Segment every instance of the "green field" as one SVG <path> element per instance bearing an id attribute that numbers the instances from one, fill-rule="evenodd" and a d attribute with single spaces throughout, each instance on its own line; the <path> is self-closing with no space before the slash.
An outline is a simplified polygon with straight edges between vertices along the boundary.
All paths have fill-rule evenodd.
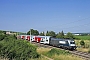
<path id="1" fill-rule="evenodd" d="M 90 36 L 76 36 L 74 37 L 80 40 L 90 40 Z"/>

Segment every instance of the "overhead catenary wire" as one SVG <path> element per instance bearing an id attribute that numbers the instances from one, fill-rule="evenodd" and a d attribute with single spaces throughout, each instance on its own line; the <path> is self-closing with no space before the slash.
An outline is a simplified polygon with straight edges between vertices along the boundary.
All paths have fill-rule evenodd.
<path id="1" fill-rule="evenodd" d="M 78 25 L 69 27 L 63 28 L 60 29 L 68 29 L 77 27 L 86 26 L 90 25 L 90 23 L 86 23 L 87 24 Z"/>
<path id="2" fill-rule="evenodd" d="M 78 22 L 82 22 L 83 20 L 90 19 L 90 17 L 86 18 L 78 20 L 71 22 L 63 24 L 55 26 L 47 27 L 45 28 L 44 26 L 45 30 L 47 28 L 56 28 L 57 30 L 57 26 L 58 27 L 58 29 L 64 30 L 65 29 L 70 29 L 71 28 L 72 29 L 76 27 L 80 27 L 89 25 L 90 23 L 86 23 L 86 24 L 79 25 L 68 27 L 61 27 L 62 26 L 64 26 L 72 24 Z M 58 26 L 60 26 L 60 27 L 59 27 Z"/>
<path id="3" fill-rule="evenodd" d="M 85 18 L 74 21 L 62 24 L 54 26 L 43 27 L 46 28 L 55 28 L 59 26 L 64 26 L 76 23 L 77 22 L 82 21 L 88 19 L 90 19 L 90 17 L 86 17 L 88 18 Z"/>
<path id="4" fill-rule="evenodd" d="M 75 31 L 80 32 L 84 32 L 85 34 L 85 30 L 87 34 L 88 33 L 90 32 L 90 31 L 88 31 L 86 30 L 90 30 L 90 28 L 85 28 L 88 27 L 90 24 L 90 23 L 82 25 L 81 25 L 70 27 L 63 29 L 63 30 L 67 30 L 68 29 L 70 32 L 71 30 L 70 29 L 76 29 L 72 32 L 77 32 Z"/>

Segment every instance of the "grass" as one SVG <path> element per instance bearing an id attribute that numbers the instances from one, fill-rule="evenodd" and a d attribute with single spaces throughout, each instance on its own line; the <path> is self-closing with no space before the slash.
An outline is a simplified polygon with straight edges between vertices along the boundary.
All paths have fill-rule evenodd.
<path id="1" fill-rule="evenodd" d="M 90 47 L 90 40 L 84 40 L 85 44 L 85 48 L 81 47 L 80 42 L 82 40 L 75 40 L 76 45 L 78 46 L 77 49 L 78 51 L 87 52 L 89 51 Z"/>
<path id="2" fill-rule="evenodd" d="M 89 47 L 88 53 L 90 53 L 90 49 Z"/>
<path id="3" fill-rule="evenodd" d="M 49 60 L 43 56 L 40 57 L 35 59 L 29 59 L 32 60 Z"/>
<path id="4" fill-rule="evenodd" d="M 58 54 L 60 55 L 56 54 L 52 54 L 51 56 L 48 56 L 48 52 L 52 49 L 48 48 L 38 48 L 37 51 L 39 54 L 42 54 L 46 56 L 55 60 L 84 60 L 71 54 Z"/>
<path id="5" fill-rule="evenodd" d="M 51 48 L 49 48 L 39 47 L 38 46 L 37 51 L 39 54 L 44 54 L 51 50 Z"/>
<path id="6" fill-rule="evenodd" d="M 73 55 L 56 55 L 56 54 L 51 57 L 55 60 L 82 60 L 82 59 Z"/>
<path id="7" fill-rule="evenodd" d="M 89 48 L 77 48 L 78 51 L 87 52 L 89 51 Z"/>
<path id="8" fill-rule="evenodd" d="M 84 40 L 84 41 L 86 45 L 90 45 L 90 40 Z M 75 40 L 76 45 L 80 46 L 80 41 L 82 40 Z"/>
<path id="9" fill-rule="evenodd" d="M 90 40 L 90 36 L 76 36 L 74 37 L 80 40 Z"/>

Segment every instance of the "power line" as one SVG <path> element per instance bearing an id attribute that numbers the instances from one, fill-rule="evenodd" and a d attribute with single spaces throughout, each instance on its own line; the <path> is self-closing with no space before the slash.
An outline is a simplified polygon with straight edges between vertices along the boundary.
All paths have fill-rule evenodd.
<path id="1" fill-rule="evenodd" d="M 68 29 L 78 27 L 90 25 L 90 23 L 86 23 L 88 24 L 79 25 L 70 27 L 62 28 L 63 29 Z"/>
<path id="2" fill-rule="evenodd" d="M 71 29 L 72 27 L 72 29 L 76 27 L 79 27 L 86 26 L 90 25 L 90 23 L 88 23 L 80 25 L 69 27 L 62 27 L 63 26 L 72 24 L 80 21 L 80 22 L 87 19 L 90 19 L 90 17 L 86 18 L 78 20 L 72 22 L 66 23 L 59 25 L 49 27 L 44 27 L 45 32 L 47 29 L 48 28 L 57 28 L 58 27 L 59 30 L 61 29 L 62 30 L 67 29 Z M 57 26 L 59 26 L 61 27 L 59 27 Z"/>
<path id="3" fill-rule="evenodd" d="M 68 25 L 81 21 L 88 19 L 90 19 L 90 17 L 89 17 L 87 18 L 86 18 L 78 20 L 72 22 L 66 23 L 59 25 L 54 26 L 50 26 L 53 27 L 53 28 L 59 26 L 63 26 Z M 49 28 L 50 28 L 50 27 L 46 27 Z"/>

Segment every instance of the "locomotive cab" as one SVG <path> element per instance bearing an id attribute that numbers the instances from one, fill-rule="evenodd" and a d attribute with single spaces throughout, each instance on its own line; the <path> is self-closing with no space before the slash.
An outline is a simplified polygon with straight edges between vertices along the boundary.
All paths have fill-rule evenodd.
<path id="1" fill-rule="evenodd" d="M 69 49 L 71 50 L 75 50 L 76 49 L 76 45 L 74 40 L 68 40 L 69 44 Z"/>

